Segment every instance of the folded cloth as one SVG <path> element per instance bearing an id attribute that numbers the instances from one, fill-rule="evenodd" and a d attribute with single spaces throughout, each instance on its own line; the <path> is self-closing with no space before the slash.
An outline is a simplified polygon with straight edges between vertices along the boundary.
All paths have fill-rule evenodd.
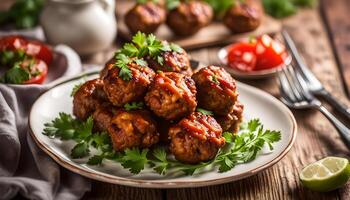
<path id="1" fill-rule="evenodd" d="M 12 85 L 0 84 L 0 199 L 9 199 L 14 197 L 19 193 L 26 198 L 51 200 L 52 199 L 80 199 L 86 191 L 90 190 L 90 181 L 82 176 L 73 173 L 62 168 L 40 149 L 36 145 L 28 132 L 28 114 L 33 103 L 40 94 L 52 86 L 50 83 L 45 85 Z M 80 62 L 73 65 L 69 65 L 63 74 L 67 76 L 71 76 L 79 70 L 72 70 L 71 67 L 82 69 Z"/>

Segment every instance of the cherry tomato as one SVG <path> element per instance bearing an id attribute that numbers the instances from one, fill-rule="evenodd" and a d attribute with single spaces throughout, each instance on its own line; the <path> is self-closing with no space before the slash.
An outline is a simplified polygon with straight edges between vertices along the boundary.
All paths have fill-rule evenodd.
<path id="1" fill-rule="evenodd" d="M 282 64 L 283 63 L 286 56 L 286 51 L 284 46 L 278 42 L 273 40 L 270 36 L 266 35 L 264 35 L 257 39 L 256 48 L 257 61 L 256 64 L 256 70 L 260 70 L 273 68 L 278 66 Z"/>
<path id="2" fill-rule="evenodd" d="M 21 50 L 25 51 L 26 50 L 27 42 L 23 37 L 19 36 L 6 36 L 0 39 L 0 49 L 1 51 L 6 50 L 13 50 L 13 51 L 17 50 Z"/>
<path id="3" fill-rule="evenodd" d="M 47 64 L 43 61 L 38 59 L 35 59 L 34 62 L 30 68 L 30 69 L 27 68 L 29 68 L 30 64 L 29 61 L 24 61 L 20 66 L 29 70 L 30 73 L 32 77 L 32 78 L 22 83 L 25 84 L 42 84 L 44 81 L 46 77 L 48 72 L 48 68 Z"/>
<path id="4" fill-rule="evenodd" d="M 231 67 L 237 69 L 241 71 L 253 71 L 255 68 L 257 60 L 257 55 L 256 57 L 255 50 L 256 48 L 254 43 L 241 42 L 243 43 L 239 43 L 232 45 L 227 56 L 229 65 Z"/>

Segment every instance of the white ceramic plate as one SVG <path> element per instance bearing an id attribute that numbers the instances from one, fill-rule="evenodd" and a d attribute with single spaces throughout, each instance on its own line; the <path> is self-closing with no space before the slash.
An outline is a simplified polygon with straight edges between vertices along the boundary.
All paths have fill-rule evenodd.
<path id="1" fill-rule="evenodd" d="M 33 105 L 30 113 L 29 122 L 31 130 L 31 134 L 38 146 L 42 149 L 57 162 L 64 167 L 74 172 L 93 179 L 106 182 L 130 186 L 150 188 L 169 188 L 196 187 L 212 185 L 238 180 L 255 174 L 271 166 L 283 158 L 292 146 L 296 136 L 296 132 L 297 128 L 295 120 L 290 110 L 274 97 L 262 91 L 242 83 L 237 83 L 240 101 L 245 105 L 244 116 L 245 120 L 256 118 L 260 118 L 266 128 L 281 131 L 282 137 L 280 141 L 274 144 L 274 152 L 265 151 L 254 160 L 245 164 L 238 165 L 230 171 L 223 173 L 218 173 L 216 169 L 207 171 L 191 176 L 179 175 L 181 176 L 162 176 L 155 173 L 151 170 L 145 170 L 138 175 L 134 175 L 122 168 L 119 164 L 112 161 L 104 161 L 103 166 L 90 166 L 86 164 L 87 159 L 73 159 L 69 156 L 70 150 L 74 145 L 74 142 L 67 141 L 63 142 L 58 139 L 52 139 L 42 134 L 44 123 L 48 122 L 57 117 L 59 112 L 71 113 L 72 109 L 72 97 L 70 97 L 71 90 L 75 84 L 82 82 L 82 79 L 75 79 L 61 84 L 42 94 Z M 95 75 L 87 78 L 95 78 Z"/>
<path id="2" fill-rule="evenodd" d="M 228 51 L 232 45 L 230 45 L 223 48 L 221 48 L 218 52 L 218 56 L 220 60 L 221 64 L 223 64 L 226 71 L 227 71 L 234 77 L 248 79 L 258 79 L 265 78 L 273 76 L 280 70 L 285 66 L 290 64 L 292 59 L 290 55 L 288 56 L 283 64 L 277 67 L 269 69 L 256 71 L 246 72 L 237 70 L 233 68 L 227 66 L 228 64 L 227 59 Z"/>

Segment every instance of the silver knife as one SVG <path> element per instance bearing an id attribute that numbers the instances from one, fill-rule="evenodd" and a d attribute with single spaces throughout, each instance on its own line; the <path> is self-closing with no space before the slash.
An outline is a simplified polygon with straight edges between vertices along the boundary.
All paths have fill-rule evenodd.
<path id="1" fill-rule="evenodd" d="M 323 97 L 327 102 L 333 106 L 336 110 L 344 115 L 349 121 L 350 119 L 350 108 L 345 105 L 346 104 L 341 103 L 323 87 L 322 83 L 318 80 L 306 65 L 302 59 L 295 45 L 295 44 L 290 36 L 287 31 L 283 30 L 282 35 L 285 41 L 287 47 L 291 53 L 294 60 L 296 64 L 296 66 L 301 73 L 303 77 L 308 84 L 308 88 L 314 95 Z"/>

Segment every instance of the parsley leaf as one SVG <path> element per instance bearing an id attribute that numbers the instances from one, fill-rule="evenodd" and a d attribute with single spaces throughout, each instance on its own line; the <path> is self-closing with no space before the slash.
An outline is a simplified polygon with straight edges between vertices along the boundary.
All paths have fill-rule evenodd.
<path id="1" fill-rule="evenodd" d="M 214 83 L 218 85 L 221 83 L 219 82 L 216 75 L 212 75 L 211 78 Z"/>
<path id="2" fill-rule="evenodd" d="M 71 154 L 72 158 L 82 158 L 88 155 L 89 155 L 90 149 L 89 151 L 89 146 L 86 142 L 83 142 L 76 144 L 71 151 Z"/>
<path id="3" fill-rule="evenodd" d="M 142 109 L 144 104 L 142 103 L 144 102 L 131 102 L 133 103 L 128 103 L 124 105 L 125 110 L 129 111 L 131 110 L 135 110 Z"/>
<path id="4" fill-rule="evenodd" d="M 0 78 L 1 82 L 5 83 L 16 84 L 20 84 L 30 79 L 30 74 L 24 69 L 19 66 L 19 63 L 15 63 L 15 65 L 4 73 L 4 75 Z"/>
<path id="5" fill-rule="evenodd" d="M 82 158 L 90 155 L 90 148 L 93 147 L 99 152 L 91 156 L 87 162 L 90 165 L 101 165 L 104 159 L 109 159 L 117 162 L 134 174 L 138 174 L 148 165 L 152 166 L 153 170 L 160 174 L 165 175 L 169 170 L 180 171 L 188 175 L 193 175 L 198 171 L 208 166 L 218 167 L 219 172 L 225 172 L 230 170 L 238 164 L 249 162 L 254 160 L 265 144 L 269 146 L 272 151 L 273 144 L 281 139 L 281 133 L 278 131 L 265 130 L 260 120 L 256 119 L 251 120 L 247 123 L 243 124 L 238 134 L 234 135 L 229 132 L 222 133 L 227 143 L 224 147 L 220 149 L 215 158 L 209 161 L 200 163 L 195 165 L 185 164 L 175 160 L 167 154 L 166 150 L 162 147 L 157 147 L 152 150 L 135 148 L 127 149 L 123 152 L 114 152 L 111 141 L 108 133 L 92 133 L 93 122 L 91 117 L 84 122 L 74 119 L 71 115 L 64 113 L 60 113 L 58 117 L 50 122 L 45 124 L 44 134 L 50 137 L 56 137 L 63 140 L 68 139 L 76 140 L 77 144 L 72 148 L 71 153 L 72 158 Z"/>
<path id="6" fill-rule="evenodd" d="M 121 164 L 124 168 L 129 169 L 130 172 L 134 174 L 136 174 L 140 173 L 140 171 L 144 169 L 145 166 L 149 161 L 147 157 L 148 149 L 143 149 L 141 152 L 141 150 L 137 148 L 132 148 L 134 149 L 126 149 L 124 153 L 125 153 L 121 160 Z"/>
<path id="7" fill-rule="evenodd" d="M 71 92 L 70 96 L 73 97 L 83 84 L 84 83 L 79 83 L 75 85 L 74 86 Z"/>
<path id="8" fill-rule="evenodd" d="M 196 111 L 201 113 L 205 115 L 213 115 L 213 112 L 211 111 L 200 108 L 197 108 Z"/>

